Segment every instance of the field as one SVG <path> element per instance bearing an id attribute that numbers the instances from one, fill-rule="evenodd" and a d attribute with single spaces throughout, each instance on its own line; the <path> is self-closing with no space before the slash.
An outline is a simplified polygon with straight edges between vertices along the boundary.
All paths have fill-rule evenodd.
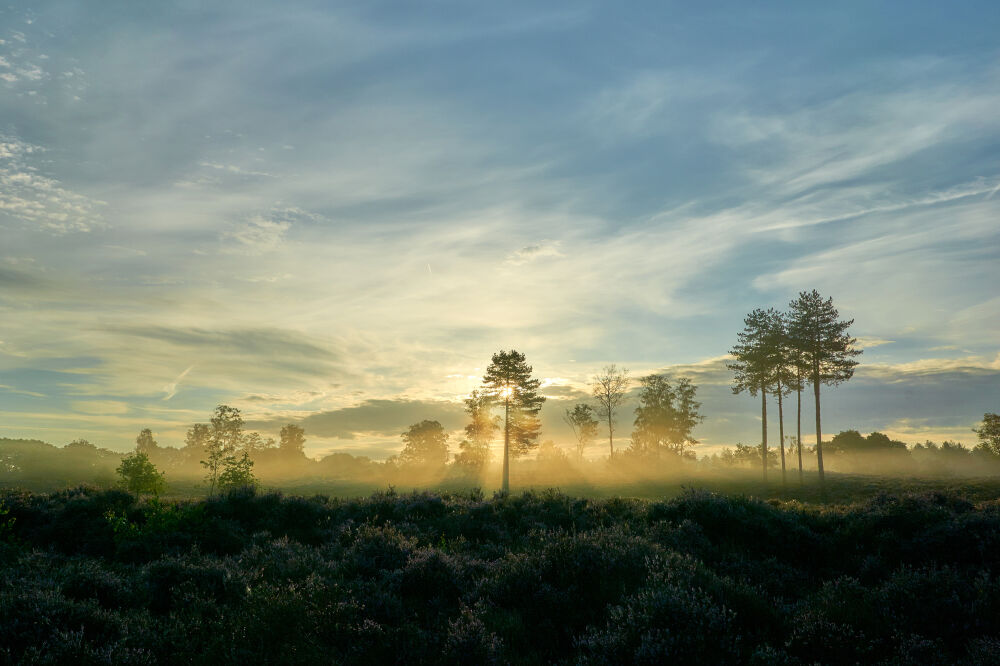
<path id="1" fill-rule="evenodd" d="M 0 511 L 0 661 L 7 663 L 516 663 L 998 663 L 1000 655 L 1000 482 L 994 480 L 923 480 L 831 475 L 826 504 L 820 502 L 815 483 L 766 486 L 746 475 L 700 482 L 708 489 L 681 488 L 680 481 L 601 489 L 534 490 L 489 498 L 475 490 L 409 493 L 390 489 L 351 499 L 244 489 L 208 499 L 139 501 L 122 491 L 81 488 L 45 494 L 6 490 Z"/>

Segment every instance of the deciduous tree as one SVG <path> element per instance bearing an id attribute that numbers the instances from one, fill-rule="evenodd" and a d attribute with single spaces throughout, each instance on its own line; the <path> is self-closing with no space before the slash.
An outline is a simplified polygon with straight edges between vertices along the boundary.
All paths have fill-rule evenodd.
<path id="1" fill-rule="evenodd" d="M 607 424 L 609 441 L 609 456 L 614 459 L 614 447 L 615 415 L 623 400 L 629 384 L 628 370 L 618 368 L 614 363 L 604 367 L 602 371 L 594 377 L 592 384 L 592 393 L 598 404 L 597 414 Z"/>
<path id="2" fill-rule="evenodd" d="M 674 387 L 667 376 L 662 374 L 652 374 L 640 379 L 639 405 L 636 409 L 632 441 L 632 450 L 639 455 L 658 455 L 665 450 L 680 456 L 685 456 L 685 449 L 696 442 L 692 436 L 692 429 L 704 419 L 698 410 L 702 404 L 695 400 L 696 388 L 687 377 L 680 379 Z"/>
<path id="3" fill-rule="evenodd" d="M 494 436 L 501 428 L 500 418 L 491 414 L 491 400 L 487 394 L 479 390 L 473 390 L 470 395 L 465 401 L 465 408 L 470 420 L 464 429 L 465 438 L 458 444 L 460 451 L 455 457 L 455 463 L 460 467 L 471 473 L 479 473 L 489 461 L 490 453 L 490 445 Z"/>
<path id="4" fill-rule="evenodd" d="M 164 475 L 160 472 L 150 460 L 146 452 L 137 450 L 121 458 L 121 463 L 115 472 L 121 477 L 120 484 L 127 490 L 139 496 L 144 493 L 157 495 L 165 489 Z"/>
<path id="5" fill-rule="evenodd" d="M 985 413 L 982 422 L 979 427 L 973 430 L 977 434 L 979 441 L 976 449 L 987 452 L 995 456 L 1000 456 L 1000 415 L 993 413 Z"/>
<path id="6" fill-rule="evenodd" d="M 599 423 L 594 417 L 594 411 L 591 405 L 584 403 L 578 403 L 572 409 L 566 408 L 563 419 L 571 428 L 577 443 L 577 458 L 583 459 L 585 449 L 593 442 L 597 434 Z"/>
<path id="7" fill-rule="evenodd" d="M 136 450 L 148 455 L 154 453 L 159 447 L 149 427 L 141 430 L 136 439 Z"/>
<path id="8" fill-rule="evenodd" d="M 292 424 L 288 424 L 281 429 L 279 436 L 279 443 L 278 448 L 283 457 L 296 458 L 301 458 L 305 456 L 304 447 L 306 441 L 304 428 Z"/>
<path id="9" fill-rule="evenodd" d="M 411 425 L 401 436 L 405 446 L 399 456 L 400 461 L 406 464 L 442 466 L 448 461 L 448 435 L 439 421 L 424 420 L 416 424 Z"/>
<path id="10" fill-rule="evenodd" d="M 240 456 L 230 456 L 226 459 L 224 468 L 218 479 L 219 490 L 231 490 L 237 488 L 257 485 L 258 481 L 252 471 L 254 463 L 247 451 L 243 451 Z"/>

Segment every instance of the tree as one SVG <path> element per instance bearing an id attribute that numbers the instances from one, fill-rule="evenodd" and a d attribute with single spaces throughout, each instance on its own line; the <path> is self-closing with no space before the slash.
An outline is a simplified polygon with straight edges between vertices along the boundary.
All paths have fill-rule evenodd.
<path id="1" fill-rule="evenodd" d="M 239 409 L 225 405 L 218 405 L 210 422 L 211 432 L 211 438 L 228 451 L 234 451 L 241 447 L 243 436 L 243 420 Z"/>
<path id="2" fill-rule="evenodd" d="M 257 432 L 250 432 L 242 435 L 240 442 L 240 450 L 252 456 L 261 452 L 276 447 L 273 438 L 265 438 Z"/>
<path id="3" fill-rule="evenodd" d="M 141 430 L 136 439 L 136 450 L 144 453 L 148 455 L 155 452 L 158 448 L 158 444 L 153 435 L 150 429 L 146 428 Z"/>
<path id="4" fill-rule="evenodd" d="M 614 448 L 613 441 L 615 418 L 615 413 L 623 400 L 629 384 L 629 378 L 627 369 L 618 369 L 614 363 L 604 367 L 602 371 L 594 377 L 592 384 L 593 397 L 598 401 L 597 415 L 608 425 L 610 457 L 614 458 Z"/>
<path id="5" fill-rule="evenodd" d="M 247 451 L 243 451 L 239 457 L 231 456 L 227 457 L 224 468 L 218 478 L 218 483 L 220 490 L 231 490 L 236 488 L 257 486 L 258 481 L 252 471 L 254 463 Z"/>
<path id="6" fill-rule="evenodd" d="M 773 329 L 776 313 L 773 309 L 765 310 L 757 308 L 744 318 L 744 330 L 738 333 L 738 343 L 729 351 L 735 360 L 727 364 L 727 368 L 734 372 L 734 382 L 731 388 L 735 395 L 747 391 L 753 398 L 759 393 L 761 397 L 762 430 L 761 457 L 764 481 L 767 479 L 767 419 L 766 398 L 767 390 L 773 382 L 774 368 L 774 352 L 770 345 L 773 340 Z"/>
<path id="7" fill-rule="evenodd" d="M 127 491 L 135 493 L 137 497 L 144 493 L 157 495 L 165 489 L 164 474 L 158 471 L 154 464 L 150 461 L 147 453 L 139 449 L 122 458 L 121 465 L 115 470 L 121 478 L 120 483 Z"/>
<path id="8" fill-rule="evenodd" d="M 210 493 L 214 493 L 220 474 L 235 462 L 234 453 L 242 443 L 243 437 L 243 421 L 239 410 L 225 405 L 218 405 L 210 422 L 205 449 L 206 459 L 200 462 L 207 469 L 206 478 L 210 484 Z M 244 450 L 244 457 L 248 458 L 248 454 Z"/>
<path id="9" fill-rule="evenodd" d="M 586 403 L 579 403 L 571 409 L 565 409 L 563 419 L 571 428 L 577 443 L 577 457 L 582 460 L 586 447 L 592 443 L 596 437 L 599 423 L 594 417 L 594 409 Z"/>
<path id="10" fill-rule="evenodd" d="M 796 372 L 795 358 L 788 333 L 786 315 L 771 309 L 768 312 L 768 329 L 764 340 L 765 352 L 768 354 L 773 383 L 771 387 L 772 393 L 776 395 L 778 404 L 780 457 L 782 484 L 786 483 L 785 443 L 783 413 L 783 398 L 795 389 L 801 390 L 800 373 Z M 802 472 L 800 459 L 800 484 Z"/>
<path id="11" fill-rule="evenodd" d="M 692 430 L 703 418 L 698 411 L 702 404 L 694 399 L 697 388 L 686 378 L 679 379 L 676 386 L 672 386 L 668 377 L 662 374 L 652 374 L 640 379 L 639 405 L 635 411 L 634 429 L 632 435 L 632 451 L 637 454 L 659 456 L 661 452 L 668 451 L 680 457 L 685 456 L 685 448 L 697 442 L 692 437 Z"/>
<path id="12" fill-rule="evenodd" d="M 305 456 L 304 450 L 305 440 L 305 432 L 303 428 L 292 424 L 288 424 L 281 429 L 279 437 L 279 443 L 278 448 L 283 456 L 291 458 L 301 458 Z"/>
<path id="13" fill-rule="evenodd" d="M 495 433 L 499 431 L 501 427 L 499 417 L 490 414 L 491 402 L 489 396 L 480 390 L 473 390 L 470 395 L 465 401 L 466 411 L 469 415 L 470 421 L 464 428 L 465 438 L 458 444 L 460 451 L 455 457 L 455 463 L 470 472 L 477 473 L 483 469 L 489 460 L 490 452 L 489 447 Z"/>
<path id="14" fill-rule="evenodd" d="M 818 471 L 821 486 L 825 493 L 825 483 L 822 448 L 820 385 L 834 386 L 852 378 L 858 362 L 853 359 L 863 351 L 855 347 L 856 339 L 846 333 L 854 320 L 841 321 L 831 298 L 824 299 L 815 289 L 810 292 L 800 292 L 798 299 L 791 302 L 788 329 L 791 345 L 798 349 L 803 367 L 807 369 L 806 377 L 813 386 L 815 406 L 816 444 Z"/>
<path id="15" fill-rule="evenodd" d="M 448 459 L 448 435 L 439 421 L 424 420 L 419 423 L 411 425 L 406 432 L 400 434 L 405 446 L 399 456 L 400 461 L 407 464 L 434 466 L 444 465 Z"/>
<path id="16" fill-rule="evenodd" d="M 975 447 L 977 451 L 987 452 L 994 456 L 1000 456 L 1000 415 L 993 413 L 985 413 L 980 427 L 972 430 L 977 434 L 980 443 Z"/>
<path id="17" fill-rule="evenodd" d="M 512 349 L 508 352 L 503 350 L 494 354 L 483 378 L 483 389 L 492 405 L 503 406 L 504 453 L 502 479 L 502 492 L 509 493 L 509 460 L 511 455 L 517 456 L 522 455 L 535 445 L 540 431 L 540 425 L 537 415 L 545 399 L 537 393 L 541 380 L 531 378 L 533 368 L 526 363 L 525 355 Z"/>

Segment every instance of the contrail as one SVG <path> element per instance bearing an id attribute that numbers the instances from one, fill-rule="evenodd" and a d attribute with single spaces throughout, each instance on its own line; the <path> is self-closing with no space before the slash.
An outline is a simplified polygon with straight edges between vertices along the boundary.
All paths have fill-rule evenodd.
<path id="1" fill-rule="evenodd" d="M 986 199 L 991 199 L 996 192 L 1000 189 L 1000 182 L 998 182 L 997 186 L 993 188 L 987 196 Z"/>
<path id="2" fill-rule="evenodd" d="M 166 393 L 165 397 L 161 400 L 166 401 L 171 399 L 176 393 L 179 384 L 184 378 L 194 367 L 193 364 L 186 369 L 171 383 L 164 386 L 163 389 Z"/>

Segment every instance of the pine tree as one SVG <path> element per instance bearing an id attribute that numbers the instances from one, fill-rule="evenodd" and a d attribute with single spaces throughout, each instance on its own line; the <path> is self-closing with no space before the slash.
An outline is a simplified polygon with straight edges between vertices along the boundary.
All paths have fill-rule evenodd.
<path id="1" fill-rule="evenodd" d="M 735 395 L 745 391 L 754 397 L 761 395 L 762 435 L 761 450 L 763 477 L 767 481 L 767 418 L 766 399 L 768 388 L 774 381 L 774 352 L 770 345 L 773 340 L 773 322 L 777 314 L 773 309 L 765 310 L 757 308 L 744 318 L 745 328 L 738 335 L 738 343 L 729 351 L 735 360 L 727 364 L 727 368 L 734 372 L 734 382 L 731 388 Z"/>
<path id="2" fill-rule="evenodd" d="M 822 443 L 820 389 L 821 384 L 836 385 L 851 378 L 858 363 L 854 358 L 863 352 L 855 346 L 857 340 L 846 333 L 854 320 L 841 321 L 831 298 L 823 299 L 817 290 L 799 292 L 799 297 L 790 303 L 789 332 L 791 343 L 801 355 L 802 365 L 806 370 L 805 375 L 814 390 L 817 460 L 820 483 L 825 488 Z"/>
<path id="3" fill-rule="evenodd" d="M 532 367 L 526 363 L 525 355 L 514 350 L 502 351 L 494 354 L 483 378 L 483 389 L 493 405 L 503 406 L 504 451 L 502 479 L 502 492 L 509 493 L 509 460 L 511 455 L 522 455 L 535 445 L 540 431 L 540 423 L 537 416 L 545 399 L 537 393 L 541 380 L 531 378 Z"/>

